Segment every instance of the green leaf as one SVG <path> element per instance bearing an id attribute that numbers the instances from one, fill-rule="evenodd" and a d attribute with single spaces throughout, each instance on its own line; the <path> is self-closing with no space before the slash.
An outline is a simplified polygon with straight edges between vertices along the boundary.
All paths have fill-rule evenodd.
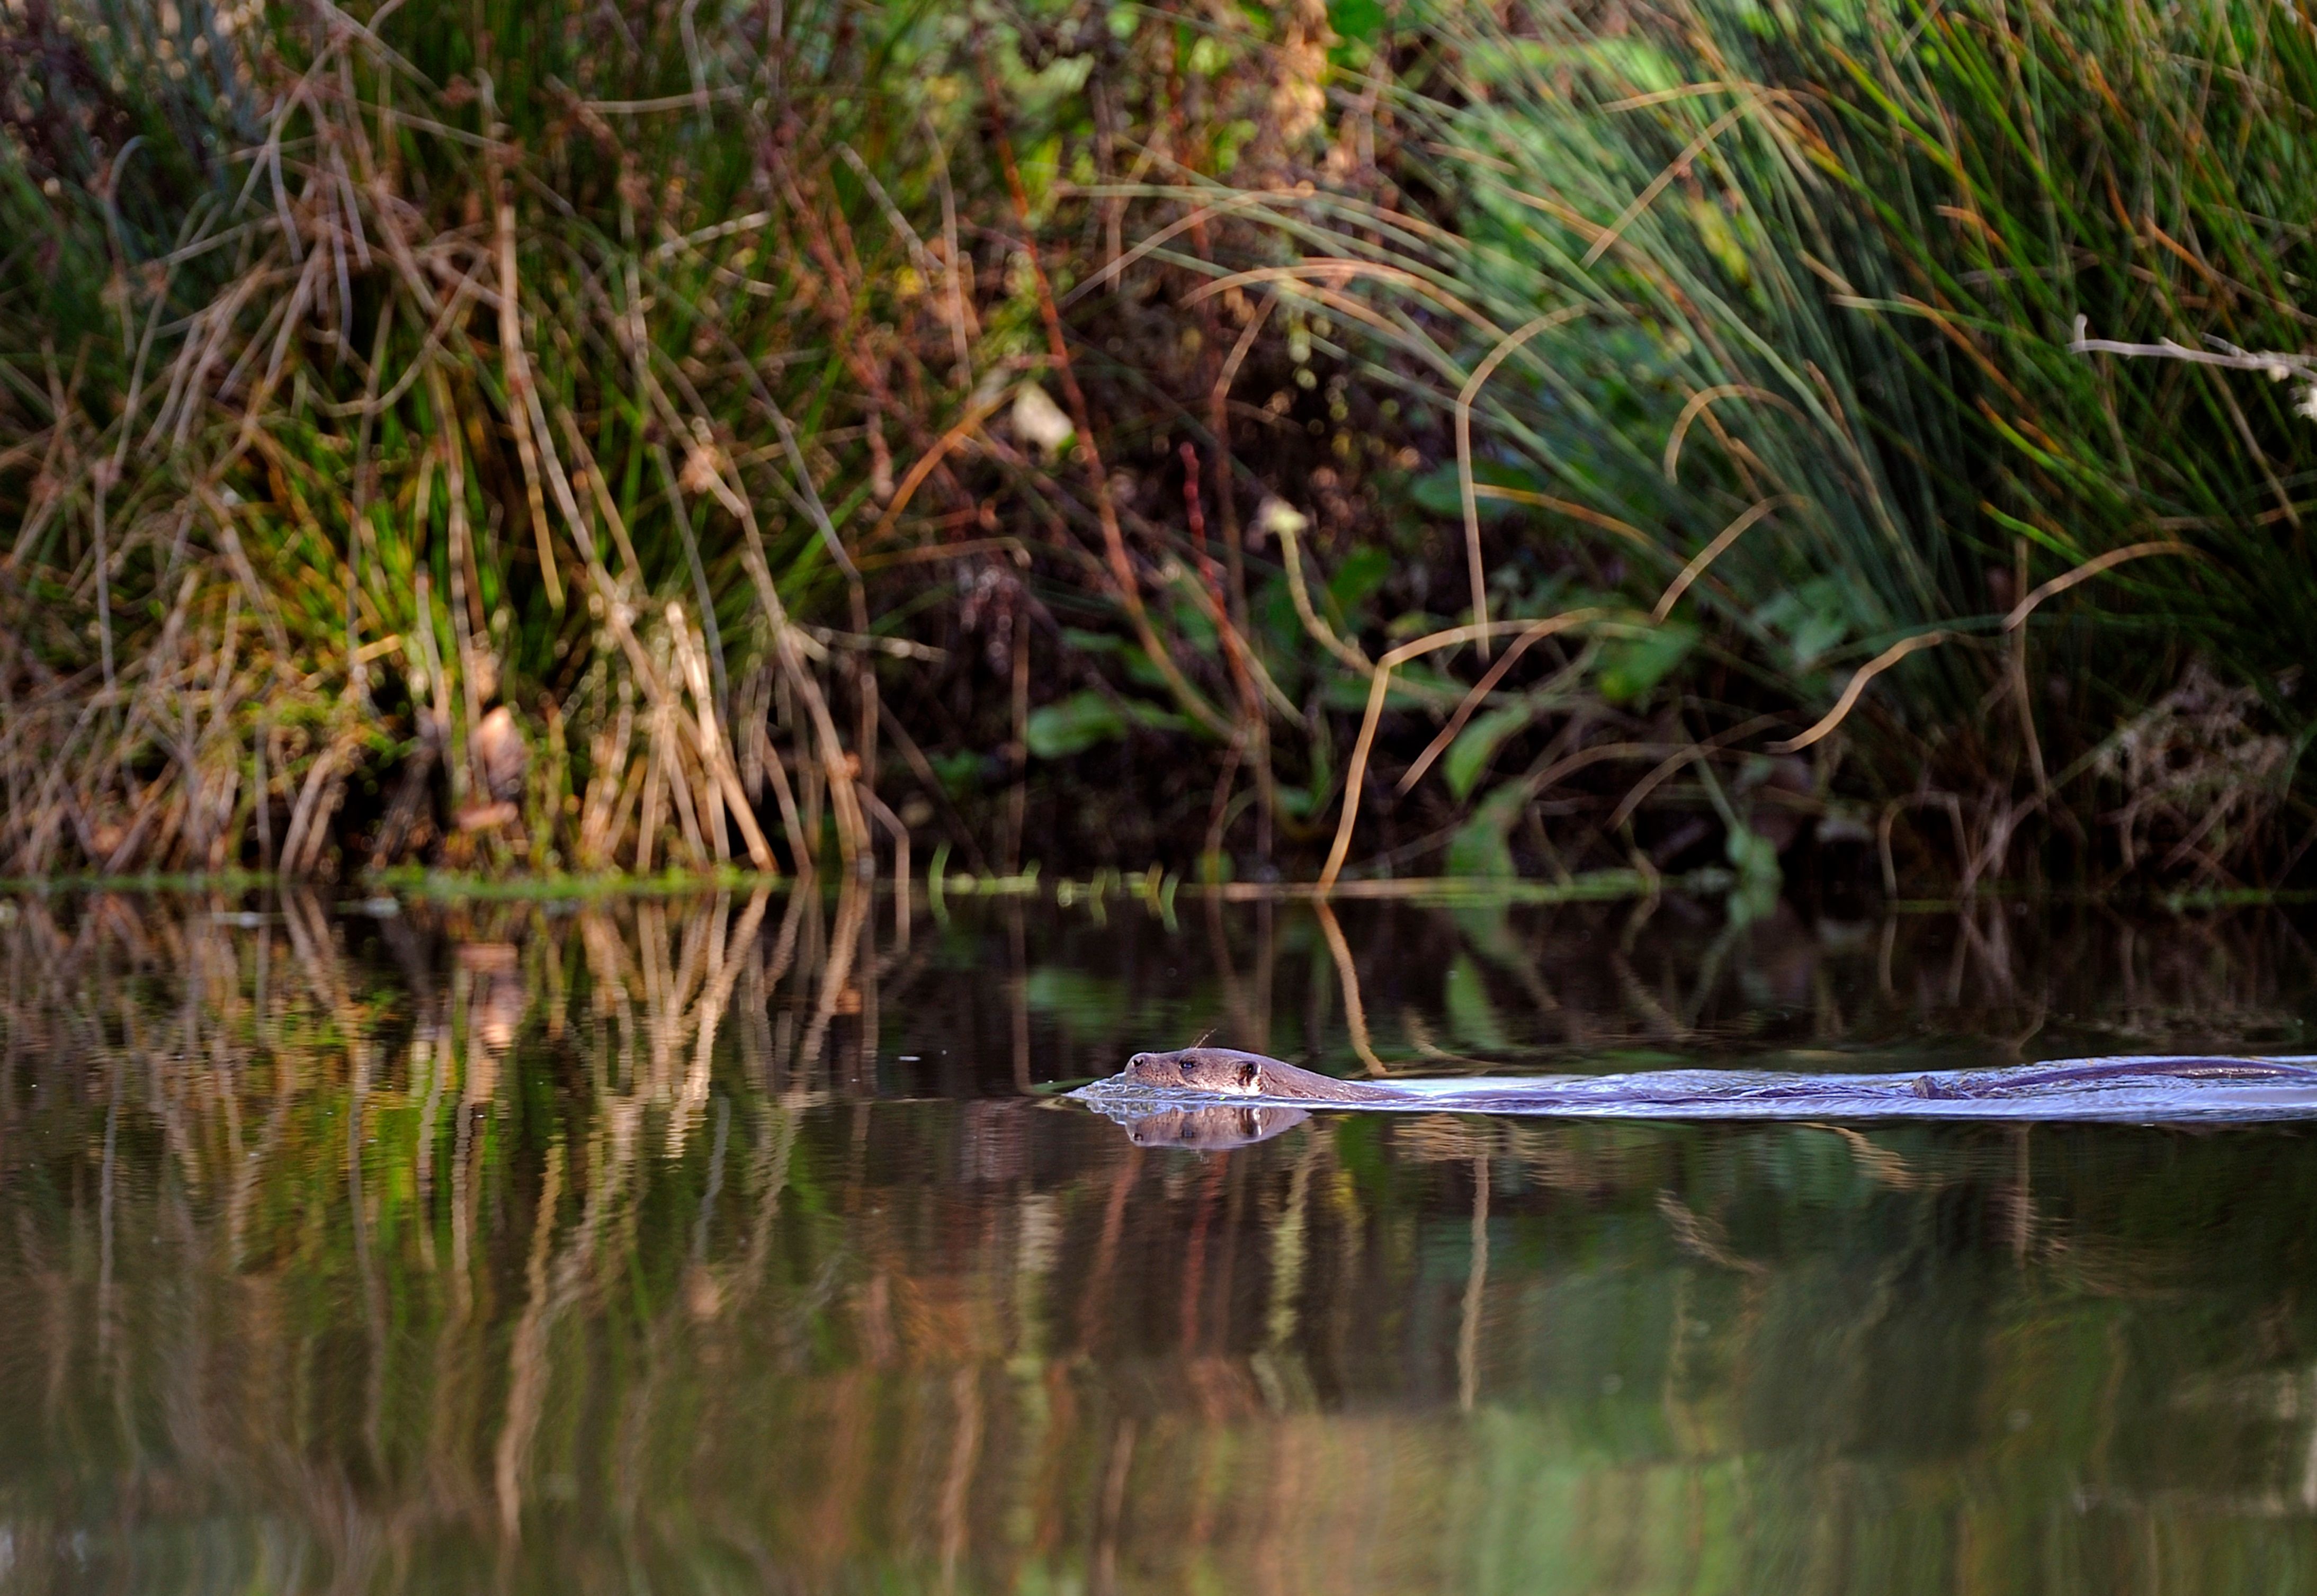
<path id="1" fill-rule="evenodd" d="M 1134 723 L 1148 729 L 1164 732 L 1181 732 L 1192 729 L 1191 722 L 1184 716 L 1142 700 L 1129 699 L 1124 703 L 1126 713 Z"/>
<path id="2" fill-rule="evenodd" d="M 1448 463 L 1423 475 L 1411 484 L 1411 495 L 1419 507 L 1436 516 L 1463 520 L 1462 481 L 1455 465 Z M 1473 470 L 1475 483 L 1542 493 L 1546 483 L 1533 472 L 1490 461 L 1475 461 Z M 1505 500 L 1481 498 L 1476 505 L 1482 522 L 1496 520 L 1517 507 Z"/>
<path id="3" fill-rule="evenodd" d="M 1517 876 L 1508 843 L 1509 831 L 1525 809 L 1529 797 L 1523 784 L 1515 783 L 1491 794 L 1451 839 L 1445 858 L 1449 874 L 1456 877 L 1490 879 L 1509 879 Z"/>
<path id="4" fill-rule="evenodd" d="M 1177 593 L 1172 597 L 1168 611 L 1174 633 L 1199 652 L 1212 658 L 1218 655 L 1218 635 L 1212 621 L 1203 606 L 1186 595 Z"/>
<path id="5" fill-rule="evenodd" d="M 1328 584 L 1328 593 L 1339 611 L 1347 615 L 1370 597 L 1390 575 L 1393 566 L 1392 557 L 1386 549 L 1371 544 L 1358 547 L 1339 564 Z"/>
<path id="6" fill-rule="evenodd" d="M 1123 669 L 1127 678 L 1137 685 L 1164 691 L 1168 685 L 1165 673 L 1147 652 L 1139 646 L 1128 644 L 1122 647 Z"/>
<path id="7" fill-rule="evenodd" d="M 953 798 L 962 798 L 978 789 L 984 756 L 978 751 L 965 749 L 932 755 L 929 761 L 944 791 Z"/>
<path id="8" fill-rule="evenodd" d="M 1259 130 L 1257 123 L 1249 119 L 1237 119 L 1222 124 L 1215 132 L 1212 142 L 1214 174 L 1218 179 L 1227 176 L 1235 166 L 1241 149 Z M 1212 42 L 1209 38 L 1202 37 L 1201 46 Z M 1199 53 L 1195 46 L 1192 53 L 1194 62 Z"/>
<path id="9" fill-rule="evenodd" d="M 1373 44 L 1382 31 L 1386 20 L 1385 11 L 1379 0 L 1329 0 L 1327 9 L 1329 29 L 1346 41 Z"/>
<path id="10" fill-rule="evenodd" d="M 1470 795 L 1504 740 L 1525 728 L 1534 718 L 1535 709 L 1524 700 L 1476 716 L 1457 736 L 1443 761 L 1443 774 L 1454 796 L 1461 802 Z"/>
<path id="11" fill-rule="evenodd" d="M 1856 630 L 1863 620 L 1846 584 L 1829 576 L 1782 590 L 1753 612 L 1757 622 L 1784 637 L 1791 651 L 1792 668 L 1798 672 L 1809 670 L 1820 657 Z"/>
<path id="12" fill-rule="evenodd" d="M 1612 703 L 1630 702 L 1646 697 L 1694 648 L 1699 638 L 1695 627 L 1677 623 L 1659 627 L 1642 638 L 1615 639 L 1604 646 L 1596 679 L 1597 690 Z"/>
<path id="13" fill-rule="evenodd" d="M 1467 689 L 1467 684 L 1436 670 L 1428 670 L 1421 666 L 1405 666 L 1394 672 L 1384 698 L 1387 711 L 1434 706 L 1460 698 Z M 1322 688 L 1321 699 L 1327 708 L 1357 714 L 1364 711 L 1372 688 L 1370 682 L 1341 672 L 1330 676 Z"/>
<path id="14" fill-rule="evenodd" d="M 1125 736 L 1129 723 L 1127 716 L 1108 697 L 1089 689 L 1033 710 L 1027 718 L 1025 738 L 1030 753 L 1044 761 L 1067 758 L 1106 742 Z"/>

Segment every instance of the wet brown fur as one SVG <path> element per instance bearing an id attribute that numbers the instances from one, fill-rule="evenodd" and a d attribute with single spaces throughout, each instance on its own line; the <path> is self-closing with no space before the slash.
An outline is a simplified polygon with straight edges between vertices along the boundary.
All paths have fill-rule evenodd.
<path id="1" fill-rule="evenodd" d="M 1221 1048 L 1195 1047 L 1166 1053 L 1140 1053 L 1131 1058 L 1123 1074 L 1135 1084 L 1177 1092 L 1187 1091 L 1225 1096 L 1338 1103 L 1395 1102 L 1404 1101 L 1404 1095 L 1387 1088 L 1328 1077 L 1262 1055 Z"/>

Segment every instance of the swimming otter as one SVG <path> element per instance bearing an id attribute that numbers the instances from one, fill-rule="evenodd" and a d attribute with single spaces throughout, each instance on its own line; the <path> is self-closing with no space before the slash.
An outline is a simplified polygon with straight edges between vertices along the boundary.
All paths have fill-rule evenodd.
<path id="1" fill-rule="evenodd" d="M 1527 1115 L 1706 1119 L 1990 1119 L 2139 1122 L 2317 1118 L 2317 1059 L 2188 1056 L 2072 1059 L 1981 1071 L 1941 1071 L 1929 1074 L 1825 1074 L 1697 1068 L 1617 1075 L 1404 1080 L 1384 1084 L 1333 1079 L 1256 1053 L 1197 1046 L 1172 1052 L 1135 1054 L 1122 1073 L 1071 1093 L 1101 1108 L 1161 1099 L 1221 1098 L 1339 1107 Z"/>
<path id="2" fill-rule="evenodd" d="M 1114 1082 L 1177 1092 L 1185 1091 L 1216 1095 L 1339 1103 L 1405 1102 L 1406 1093 L 1325 1076 L 1265 1056 L 1230 1048 L 1195 1047 L 1166 1053 L 1137 1053 Z"/>

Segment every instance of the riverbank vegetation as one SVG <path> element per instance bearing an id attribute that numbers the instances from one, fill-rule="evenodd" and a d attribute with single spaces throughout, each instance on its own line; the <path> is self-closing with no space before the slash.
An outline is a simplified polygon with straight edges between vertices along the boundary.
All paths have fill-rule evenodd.
<path id="1" fill-rule="evenodd" d="M 256 869 L 347 878 L 400 862 L 571 872 L 910 860 L 941 845 L 985 875 L 1036 860 L 1261 876 L 1725 869 L 1758 895 L 1800 871 L 1940 892 L 1990 883 L 2266 885 L 2288 878 L 2312 840 L 2300 618 L 2312 605 L 2311 202 L 2317 36 L 2290 4 L 1671 6 L 977 6 L 174 4 L 26 3 L 0 15 L 8 131 L 0 163 L 0 857 L 8 873 Z"/>

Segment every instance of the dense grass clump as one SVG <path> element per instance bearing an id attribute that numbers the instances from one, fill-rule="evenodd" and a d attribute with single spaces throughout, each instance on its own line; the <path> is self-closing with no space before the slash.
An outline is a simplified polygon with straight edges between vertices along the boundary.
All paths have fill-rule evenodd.
<path id="1" fill-rule="evenodd" d="M 1420 85 L 1401 97 L 1436 211 L 1456 227 L 1406 254 L 1332 245 L 1401 269 L 1398 338 L 1436 406 L 1468 398 L 1479 422 L 1463 493 L 1475 594 L 1524 613 L 1623 600 L 1652 611 L 1659 658 L 1681 658 L 1651 729 L 1725 760 L 1776 794 L 1764 751 L 1814 761 L 1805 785 L 1852 831 L 1928 811 L 1929 845 L 1966 884 L 2008 870 L 2274 877 L 2306 845 L 2295 777 L 2307 731 L 2299 620 L 2317 596 L 2304 524 L 2317 442 L 2307 348 L 2317 167 L 2307 156 L 2317 34 L 2286 5 L 2156 7 L 2124 1 L 2061 8 L 1883 6 L 1791 13 L 1706 3 L 1597 26 L 1549 8 L 1437 13 Z"/>
<path id="2" fill-rule="evenodd" d="M 0 201 L 14 246 L 0 267 L 0 505 L 15 529 L 4 558 L 7 809 L 0 845 L 12 870 L 258 868 L 344 873 L 406 860 L 645 871 L 670 862 L 853 860 L 933 825 L 978 866 L 1024 860 L 1032 773 L 1185 743 L 1264 777 L 1261 694 L 1298 717 L 1249 643 L 1234 480 L 1177 389 L 1205 391 L 1238 327 L 1207 316 L 1205 345 L 1144 291 L 1087 279 L 1128 263 L 1124 177 L 1176 195 L 1204 168 L 1293 188 L 1321 123 L 1324 16 L 1206 45 L 1163 18 L 981 17 L 936 9 L 457 4 L 126 6 L 76 0 L 0 18 L 13 75 Z M 1211 772 L 1174 751 L 1060 846 L 1100 836 L 1132 864 L 1205 823 Z M 1230 581 L 1196 516 L 1212 470 Z M 1114 447 L 1158 462 L 1146 479 L 1105 457 Z M 1060 807 L 1096 772 L 1038 796 Z M 1187 114 L 1163 157 L 1151 130 Z"/>
<path id="3" fill-rule="evenodd" d="M 2309 368 L 2294 354 L 2307 348 L 2317 250 L 2304 221 L 2317 189 L 2306 134 L 2317 117 L 2317 34 L 2293 7 L 2114 4 L 2020 18 L 1925 17 L 1919 50 L 1897 62 L 1857 49 L 1844 57 L 1851 192 L 1871 205 L 1899 264 L 1896 299 L 1871 308 L 1963 433 L 1961 468 L 1946 471 L 1949 524 L 1968 530 L 1996 608 L 2023 604 L 2046 584 L 2104 573 L 2011 637 L 2011 728 L 2032 759 L 2038 797 L 2100 827 L 2104 862 L 2214 876 L 2278 873 L 2305 847 L 2308 805 L 2291 794 L 2310 729 L 2301 623 L 2317 600 L 2317 571 L 2304 528 L 2317 447 Z M 2184 357 L 2123 358 L 2082 348 L 2087 340 L 2169 344 Z M 2053 799 L 2044 766 L 2073 784 Z"/>
<path id="4" fill-rule="evenodd" d="M 2305 843 L 2298 615 L 2312 597 L 2307 261 L 2317 40 L 2288 5 L 1885 6 L 1792 13 L 1711 0 L 1640 13 L 1289 4 L 1261 11 L 454 3 L 123 5 L 77 0 L 11 9 L 0 191 L 1 857 L 11 872 L 255 868 L 345 875 L 404 860 L 594 870 L 859 859 L 943 843 L 982 870 L 1052 861 L 1343 873 L 1731 869 L 1759 895 L 1811 853 L 1966 887 L 1999 877 L 2280 879 Z"/>

